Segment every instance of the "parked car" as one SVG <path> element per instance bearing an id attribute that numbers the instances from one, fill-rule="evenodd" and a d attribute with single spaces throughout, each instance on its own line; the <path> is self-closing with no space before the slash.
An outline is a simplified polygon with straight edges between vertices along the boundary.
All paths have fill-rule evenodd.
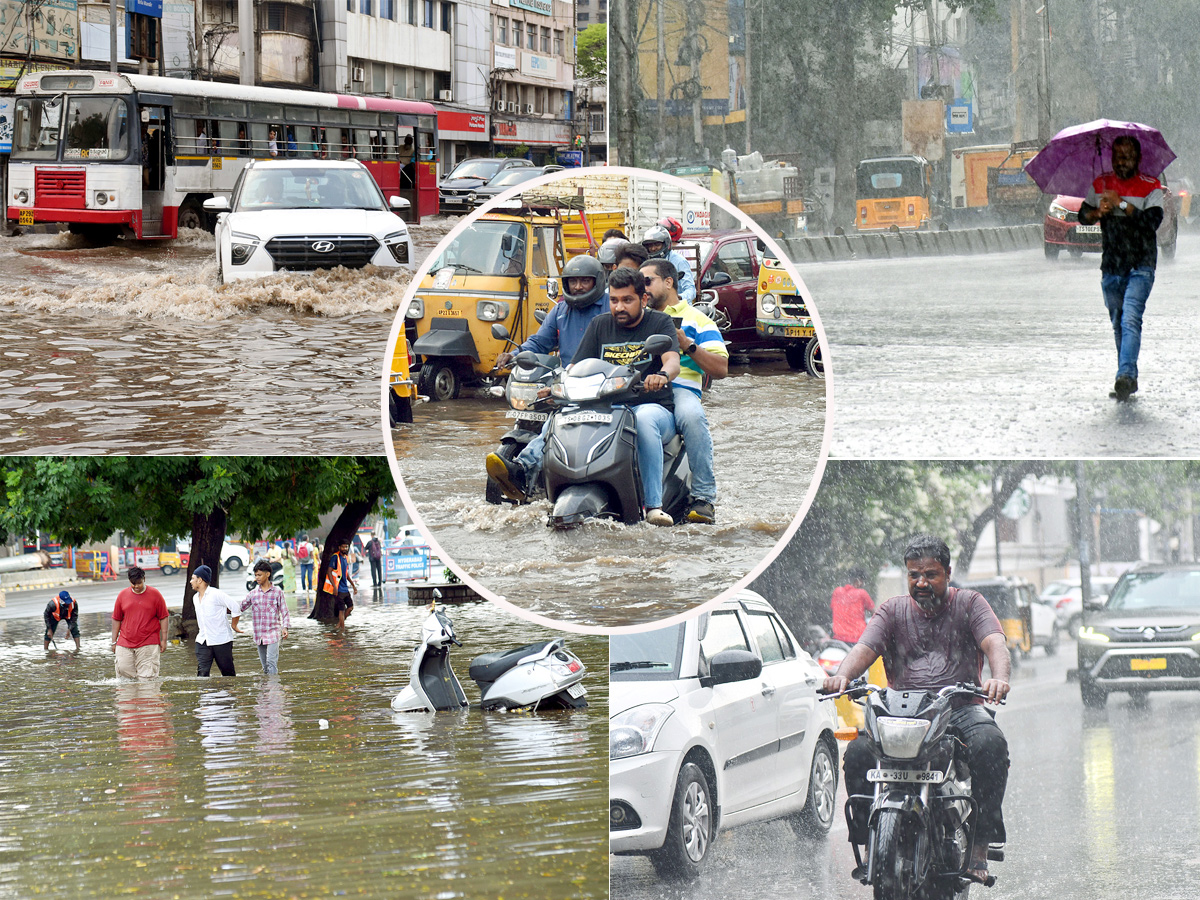
<path id="1" fill-rule="evenodd" d="M 617 854 L 647 854 L 662 878 L 696 877 L 718 830 L 785 816 L 799 834 L 826 835 L 837 812 L 838 749 L 834 736 L 837 721 L 834 703 L 819 702 L 817 692 L 826 674 L 803 650 L 771 606 L 757 594 L 743 590 L 712 611 L 669 627 L 641 633 L 613 635 L 610 642 L 610 850 Z"/>
<path id="2" fill-rule="evenodd" d="M 221 558 L 223 567 L 230 571 L 237 571 L 245 567 L 249 566 L 251 558 L 249 550 L 244 546 L 226 541 L 222 545 Z M 186 556 L 190 555 L 190 540 L 182 539 L 176 542 L 179 552 Z M 185 568 L 188 563 L 184 562 Z"/>
<path id="3" fill-rule="evenodd" d="M 756 245 L 757 237 L 752 231 L 727 231 L 699 232 L 683 235 L 677 249 L 687 257 L 695 255 L 698 268 L 696 283 L 699 292 L 714 291 L 717 297 L 716 306 L 720 314 L 717 323 L 731 351 L 757 349 L 784 349 L 787 341 L 758 334 L 757 326 L 757 303 L 760 260 Z"/>
<path id="4" fill-rule="evenodd" d="M 1101 252 L 1101 233 L 1099 223 L 1088 225 L 1079 222 L 1079 211 L 1084 198 L 1058 194 L 1052 202 L 1044 219 L 1044 252 L 1047 259 L 1056 259 L 1064 247 L 1072 257 L 1079 257 L 1084 252 Z M 1178 232 L 1178 200 L 1169 188 L 1164 185 L 1164 216 L 1157 233 L 1157 241 L 1163 256 L 1169 259 L 1174 257 Z"/>
<path id="5" fill-rule="evenodd" d="M 1102 606 L 1093 602 L 1085 609 L 1077 647 L 1081 699 L 1086 707 L 1103 707 L 1109 693 L 1123 690 L 1138 698 L 1153 690 L 1200 689 L 1200 564 L 1141 564 L 1122 575 Z"/>
<path id="6" fill-rule="evenodd" d="M 272 160 L 252 160 L 239 175 L 230 198 L 218 197 L 204 201 L 205 210 L 218 213 L 215 229 L 215 245 L 221 283 L 262 276 L 278 271 L 309 271 L 339 267 L 358 269 L 367 266 L 415 268 L 412 240 L 405 223 L 393 210 L 409 208 L 409 201 L 393 196 L 387 203 L 367 168 L 359 160 Z"/>
<path id="7" fill-rule="evenodd" d="M 563 170 L 564 166 L 554 165 L 545 166 L 511 167 L 502 170 L 489 181 L 467 194 L 467 201 L 473 209 L 479 207 L 510 188 L 546 174 Z"/>
<path id="8" fill-rule="evenodd" d="M 472 158 L 460 162 L 439 184 L 440 210 L 443 213 L 468 212 L 473 207 L 467 196 L 486 184 L 500 172 L 515 167 L 533 167 L 532 161 L 520 158 Z"/>
<path id="9" fill-rule="evenodd" d="M 1029 658 L 1034 647 L 1042 647 L 1046 655 L 1055 655 L 1061 634 L 1054 608 L 1048 601 L 1041 600 L 1037 595 L 1032 584 L 1023 579 L 1010 577 L 993 578 L 955 583 L 960 587 L 975 590 L 982 594 L 992 607 L 1004 628 L 1015 668 L 1020 658 Z"/>
<path id="10" fill-rule="evenodd" d="M 1079 579 L 1051 582 L 1038 598 L 1047 601 L 1053 605 L 1060 628 L 1069 636 L 1076 637 L 1081 623 L 1083 610 L 1082 587 Z M 1109 576 L 1092 576 L 1090 580 L 1092 599 L 1103 604 L 1118 578 Z"/>

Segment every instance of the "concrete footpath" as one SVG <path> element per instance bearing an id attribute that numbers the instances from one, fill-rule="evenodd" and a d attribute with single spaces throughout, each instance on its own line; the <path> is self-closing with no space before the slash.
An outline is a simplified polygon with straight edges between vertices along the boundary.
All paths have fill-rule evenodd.
<path id="1" fill-rule="evenodd" d="M 1042 224 L 1029 224 L 1016 226 L 940 231 L 835 235 L 781 239 L 779 243 L 796 265 L 802 264 L 860 259 L 887 259 L 938 256 L 957 256 L 1031 249 L 1041 246 L 1043 239 Z"/>

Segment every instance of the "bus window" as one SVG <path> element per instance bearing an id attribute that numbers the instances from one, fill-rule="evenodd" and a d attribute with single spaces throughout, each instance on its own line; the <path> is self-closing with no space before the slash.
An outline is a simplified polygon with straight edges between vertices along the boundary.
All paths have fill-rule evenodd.
<path id="1" fill-rule="evenodd" d="M 180 156 L 210 156 L 210 144 L 206 124 L 203 120 L 198 120 L 187 118 L 176 118 L 176 153 Z"/>
<path id="2" fill-rule="evenodd" d="M 48 99 L 23 97 L 16 100 L 13 157 L 31 159 L 53 159 L 57 157 L 62 104 L 60 99 Z"/>
<path id="3" fill-rule="evenodd" d="M 371 130 L 362 127 L 351 129 L 352 141 L 356 158 L 365 161 L 370 160 L 375 158 L 373 143 L 371 139 Z"/>
<path id="4" fill-rule="evenodd" d="M 250 144 L 249 155 L 255 158 L 265 158 L 269 156 L 269 130 L 277 127 L 263 122 L 250 122 L 249 129 Z M 276 129 L 276 139 L 278 145 L 278 133 Z"/>
<path id="5" fill-rule="evenodd" d="M 128 107 L 122 98 L 95 96 L 77 96 L 69 99 L 68 104 L 66 136 L 63 156 L 64 160 L 93 159 L 120 160 L 128 156 L 130 144 L 129 134 Z"/>
<path id="6" fill-rule="evenodd" d="M 434 144 L 434 136 L 432 132 L 420 131 L 418 134 L 418 160 L 422 162 L 431 161 L 435 159 Z"/>
<path id="7" fill-rule="evenodd" d="M 297 140 L 295 126 L 288 125 L 285 129 L 283 140 L 283 147 L 286 152 L 286 156 L 290 158 L 294 158 L 300 155 L 300 146 Z"/>

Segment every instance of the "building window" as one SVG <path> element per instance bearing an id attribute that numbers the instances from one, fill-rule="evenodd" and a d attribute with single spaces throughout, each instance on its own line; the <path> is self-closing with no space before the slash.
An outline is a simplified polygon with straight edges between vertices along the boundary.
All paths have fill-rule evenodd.
<path id="1" fill-rule="evenodd" d="M 496 43 L 501 44 L 508 44 L 508 22 L 507 18 L 501 17 L 496 17 L 497 31 Z"/>
<path id="2" fill-rule="evenodd" d="M 347 0 L 347 12 L 355 12 L 355 0 Z"/>
<path id="3" fill-rule="evenodd" d="M 590 130 L 593 135 L 605 132 L 605 117 L 603 112 L 593 112 L 590 116 Z"/>
<path id="4" fill-rule="evenodd" d="M 393 97 L 404 99 L 408 97 L 408 70 L 406 67 L 396 66 L 393 72 Z"/>
<path id="5" fill-rule="evenodd" d="M 371 66 L 371 93 L 378 95 L 385 95 L 387 92 L 387 68 L 385 64 L 381 62 L 374 62 Z"/>
<path id="6" fill-rule="evenodd" d="M 372 0 L 360 0 L 359 12 L 364 15 L 371 15 L 372 9 Z"/>
<path id="7" fill-rule="evenodd" d="M 555 56 L 561 57 L 563 54 L 563 50 L 564 32 L 559 30 L 554 30 L 554 45 L 553 52 Z"/>
<path id="8" fill-rule="evenodd" d="M 379 18 L 395 21 L 395 0 L 379 0 Z"/>
<path id="9" fill-rule="evenodd" d="M 577 22 L 581 24 L 585 24 L 589 22 L 590 16 L 588 13 L 577 13 Z"/>
<path id="10" fill-rule="evenodd" d="M 448 33 L 452 32 L 453 14 L 454 5 L 450 3 L 444 2 L 441 5 L 441 31 Z"/>
<path id="11" fill-rule="evenodd" d="M 527 48 L 533 51 L 537 51 L 537 27 L 533 24 L 527 24 Z"/>
<path id="12" fill-rule="evenodd" d="M 417 0 L 406 0 L 406 14 L 405 22 L 410 25 L 417 25 Z"/>
<path id="13" fill-rule="evenodd" d="M 448 92 L 452 91 L 451 82 L 451 76 L 449 72 L 437 71 L 433 73 L 435 95 L 440 99 L 443 91 Z"/>
<path id="14" fill-rule="evenodd" d="M 422 23 L 425 27 L 434 28 L 434 0 L 423 0 L 423 18 Z"/>
<path id="15" fill-rule="evenodd" d="M 550 54 L 550 29 L 543 27 L 541 30 L 541 51 L 546 54 Z"/>

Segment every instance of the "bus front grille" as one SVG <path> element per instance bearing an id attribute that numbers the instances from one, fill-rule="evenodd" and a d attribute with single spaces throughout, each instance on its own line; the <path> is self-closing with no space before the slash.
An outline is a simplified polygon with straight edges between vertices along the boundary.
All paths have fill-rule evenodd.
<path id="1" fill-rule="evenodd" d="M 72 209 L 84 209 L 86 205 L 86 177 L 83 169 L 46 169 L 40 168 L 35 171 L 35 184 L 34 197 L 37 206 L 47 208 Z"/>

